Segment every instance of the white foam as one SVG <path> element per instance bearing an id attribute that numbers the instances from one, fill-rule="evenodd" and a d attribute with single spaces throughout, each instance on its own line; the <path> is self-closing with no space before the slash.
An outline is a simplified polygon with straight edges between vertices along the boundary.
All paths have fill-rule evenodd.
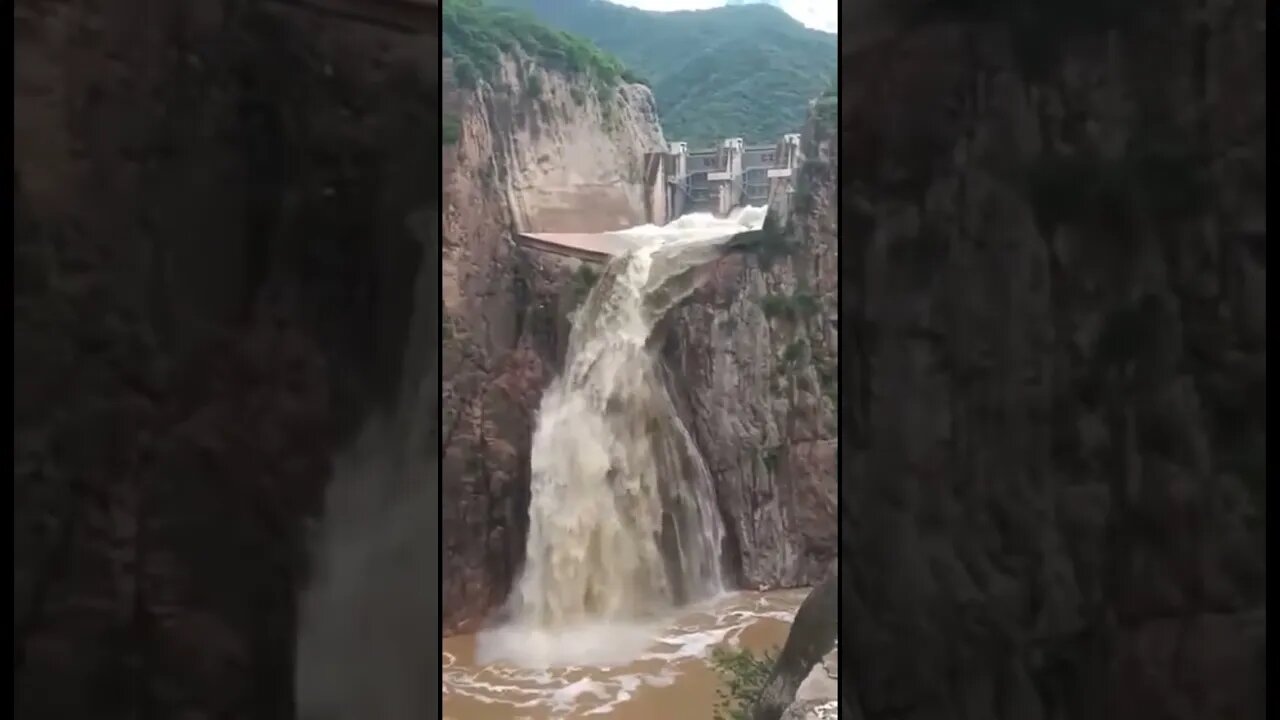
<path id="1" fill-rule="evenodd" d="M 507 662 L 518 667 L 535 669 L 597 667 L 625 665 L 637 659 L 648 647 L 657 629 L 655 625 L 612 623 L 600 622 L 564 627 L 553 631 L 522 624 L 513 624 L 487 630 L 477 636 L 477 661 L 483 664 Z"/>
<path id="2" fill-rule="evenodd" d="M 693 665 L 709 657 L 715 646 L 738 646 L 742 632 L 758 622 L 772 620 L 789 622 L 803 597 L 803 591 L 784 591 L 757 600 L 740 593 L 728 593 L 687 608 L 681 614 L 648 624 L 590 624 L 555 632 L 510 626 L 487 632 L 477 638 L 477 666 L 468 668 L 451 661 L 443 674 L 446 696 L 461 697 L 541 717 L 609 717 L 618 707 L 633 700 L 641 688 L 672 688 Z"/>
<path id="3" fill-rule="evenodd" d="M 761 207 L 744 207 L 734 211 L 728 217 L 720 218 L 708 213 L 692 213 L 684 215 L 665 225 L 645 224 L 617 231 L 609 234 L 624 236 L 642 246 L 652 243 L 671 242 L 690 238 L 707 239 L 730 236 L 748 229 L 759 229 L 763 224 L 767 208 Z"/>

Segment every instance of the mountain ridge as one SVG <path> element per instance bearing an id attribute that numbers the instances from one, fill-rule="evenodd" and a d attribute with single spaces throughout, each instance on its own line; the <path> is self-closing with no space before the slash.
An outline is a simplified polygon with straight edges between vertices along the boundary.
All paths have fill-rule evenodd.
<path id="1" fill-rule="evenodd" d="M 836 36 L 807 27 L 779 7 L 769 4 L 735 5 L 708 9 L 663 12 L 647 11 L 596 0 L 495 0 L 494 5 L 528 12 L 547 25 L 587 39 L 625 64 L 653 88 L 666 137 L 703 147 L 724 137 L 741 137 L 750 142 L 773 142 L 784 133 L 801 131 L 810 100 L 822 94 L 836 73 Z"/>
<path id="2" fill-rule="evenodd" d="M 738 6 L 754 4 L 764 4 L 776 7 L 783 10 L 794 19 L 809 28 L 834 35 L 838 30 L 836 17 L 818 10 L 818 6 L 826 4 L 818 0 L 725 0 L 724 6 Z"/>

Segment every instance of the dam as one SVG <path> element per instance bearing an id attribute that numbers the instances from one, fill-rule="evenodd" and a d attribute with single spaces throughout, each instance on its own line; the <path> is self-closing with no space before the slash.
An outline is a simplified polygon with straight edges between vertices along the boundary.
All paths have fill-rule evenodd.
<path id="1" fill-rule="evenodd" d="M 799 134 L 786 134 L 774 145 L 745 145 L 741 138 L 724 139 L 711 148 L 691 151 L 686 142 L 670 142 L 665 152 L 646 154 L 645 159 L 645 214 L 648 224 L 661 226 L 691 213 L 708 213 L 718 217 L 728 217 L 733 211 L 750 206 L 764 206 L 785 212 L 793 191 L 793 176 L 802 159 Z M 514 240 L 520 246 L 601 265 L 635 247 L 624 233 L 567 233 L 540 229 L 515 231 Z"/>

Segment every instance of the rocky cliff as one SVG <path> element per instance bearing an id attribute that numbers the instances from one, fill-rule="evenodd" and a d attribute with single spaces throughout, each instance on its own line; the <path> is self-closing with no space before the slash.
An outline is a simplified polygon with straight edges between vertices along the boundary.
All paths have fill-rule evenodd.
<path id="1" fill-rule="evenodd" d="M 1264 718 L 1266 417 L 1265 3 L 1252 0 L 1202 2 L 1042 4 L 1033 12 L 1007 16 L 997 3 L 850 3 L 842 82 L 842 319 L 849 342 L 842 357 L 842 626 L 844 714 L 857 718 Z"/>
<path id="2" fill-rule="evenodd" d="M 559 369 L 569 329 L 568 317 L 594 281 L 597 270 L 572 260 L 516 249 L 510 242 L 512 228 L 546 231 L 602 231 L 644 223 L 643 156 L 663 147 L 647 89 L 623 85 L 605 106 L 577 80 L 507 57 L 500 77 L 471 91 L 447 87 L 446 112 L 457 116 L 457 142 L 445 150 L 444 526 L 445 627 L 469 628 L 505 597 L 522 562 L 527 521 L 529 444 L 541 391 Z M 835 223 L 837 142 L 831 103 L 805 129 L 799 198 L 788 219 L 775 222 L 770 248 L 759 258 L 736 257 L 719 262 L 711 281 L 658 329 L 673 394 L 711 469 L 728 535 L 726 557 L 734 580 L 755 587 L 797 586 L 824 577 L 835 557 L 836 252 Z"/>
<path id="3" fill-rule="evenodd" d="M 836 555 L 836 431 L 838 324 L 837 312 L 838 264 L 836 224 L 838 140 L 833 97 L 817 102 L 802 133 L 802 159 L 790 201 L 771 208 L 766 245 L 756 256 L 735 256 L 717 264 L 714 276 L 668 321 L 664 355 L 689 425 L 713 476 L 727 535 L 726 560 L 736 581 L 745 587 L 792 587 L 815 583 L 826 575 Z"/>
<path id="4" fill-rule="evenodd" d="M 197 717 L 293 718 L 294 607 L 308 573 L 304 543 L 308 519 L 317 516 L 333 456 L 373 411 L 392 402 L 405 374 L 426 373 L 435 355 L 415 354 L 422 367 L 403 367 L 418 271 L 435 297 L 437 244 L 417 228 L 435 226 L 438 200 L 437 28 L 429 21 L 420 36 L 312 13 L 237 1 L 56 3 L 21 0 L 15 5 L 14 486 L 15 715 L 34 718 Z M 434 317 L 419 318 L 431 347 Z M 424 438 L 435 438 L 434 414 L 422 428 Z"/>
<path id="5" fill-rule="evenodd" d="M 456 87 L 446 62 L 445 115 L 457 130 L 444 150 L 443 351 L 443 610 L 446 629 L 470 628 L 506 597 L 524 556 L 529 484 L 529 445 L 541 392 L 559 369 L 568 335 L 568 317 L 595 279 L 595 270 L 576 260 L 519 249 L 512 243 L 512 231 L 599 232 L 645 223 L 644 154 L 664 148 L 651 96 L 644 86 L 623 84 L 601 91 L 585 77 L 547 70 L 525 58 L 506 55 L 495 75 L 473 88 Z"/>

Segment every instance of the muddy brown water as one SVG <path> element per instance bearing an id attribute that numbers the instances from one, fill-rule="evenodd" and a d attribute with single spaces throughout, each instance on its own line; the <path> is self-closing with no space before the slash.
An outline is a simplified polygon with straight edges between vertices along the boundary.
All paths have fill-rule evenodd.
<path id="1" fill-rule="evenodd" d="M 443 658 L 444 720 L 594 720 L 601 717 L 619 720 L 706 720 L 712 717 L 721 683 L 708 660 L 714 647 L 745 647 L 756 651 L 775 650 L 783 644 L 795 612 L 808 591 L 799 589 L 764 593 L 736 592 L 680 611 L 655 627 L 648 649 L 630 662 L 610 667 L 592 666 L 535 669 L 518 667 L 503 661 L 481 666 L 477 661 L 477 635 L 463 635 L 445 638 Z"/>

